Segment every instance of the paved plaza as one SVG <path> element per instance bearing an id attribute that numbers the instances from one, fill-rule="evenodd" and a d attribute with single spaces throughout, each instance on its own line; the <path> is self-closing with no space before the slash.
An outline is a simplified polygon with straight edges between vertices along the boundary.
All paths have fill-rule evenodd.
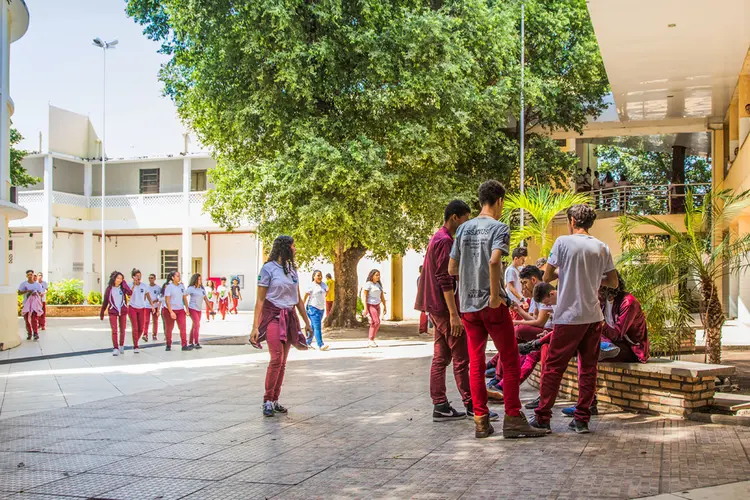
<path id="1" fill-rule="evenodd" d="M 577 435 L 566 430 L 569 419 L 555 415 L 552 436 L 531 440 L 473 439 L 473 422 L 432 423 L 428 386 L 431 343 L 416 339 L 383 341 L 378 349 L 361 348 L 362 341 L 333 341 L 331 352 L 291 352 L 281 402 L 291 410 L 286 417 L 262 418 L 260 408 L 267 354 L 241 345 L 207 345 L 201 352 L 164 352 L 163 347 L 146 348 L 142 354 L 114 357 L 106 353 L 0 365 L 0 386 L 5 386 L 3 409 L 9 400 L 30 401 L 25 409 L 0 410 L 0 499 L 101 498 L 105 499 L 400 498 L 456 499 L 535 498 L 561 499 L 632 498 L 665 495 L 657 498 L 748 498 L 750 479 L 750 428 L 716 425 L 630 414 L 607 414 L 593 419 L 591 435 Z M 52 398 L 49 379 L 56 380 L 63 404 L 53 409 L 33 405 Z M 461 405 L 452 378 L 448 377 L 449 398 Z M 522 397 L 526 402 L 536 395 L 530 387 L 523 386 Z M 722 489 L 685 491 L 726 484 Z"/>

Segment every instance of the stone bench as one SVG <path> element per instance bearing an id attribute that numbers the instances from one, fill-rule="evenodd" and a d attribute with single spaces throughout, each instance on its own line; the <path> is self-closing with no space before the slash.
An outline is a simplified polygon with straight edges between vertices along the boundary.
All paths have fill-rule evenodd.
<path id="1" fill-rule="evenodd" d="M 735 367 L 729 366 L 698 363 L 660 358 L 651 358 L 648 363 L 598 363 L 597 398 L 600 403 L 622 410 L 663 415 L 673 415 L 685 417 L 694 412 L 712 406 L 715 390 L 715 377 L 732 375 L 735 371 Z M 573 358 L 564 374 L 559 393 L 560 397 L 565 397 L 576 400 L 578 396 L 577 363 Z M 528 380 L 531 385 L 538 388 L 540 377 L 540 366 L 538 365 Z"/>

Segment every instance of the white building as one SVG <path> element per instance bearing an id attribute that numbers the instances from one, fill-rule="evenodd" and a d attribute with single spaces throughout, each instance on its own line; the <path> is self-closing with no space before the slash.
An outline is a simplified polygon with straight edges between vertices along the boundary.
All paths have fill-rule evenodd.
<path id="1" fill-rule="evenodd" d="M 10 44 L 24 36 L 29 24 L 29 13 L 24 0 L 8 0 L 0 2 L 0 246 L 3 250 L 4 259 L 0 266 L 0 340 L 6 349 L 20 344 L 17 332 L 17 305 L 16 280 L 10 273 L 8 249 L 8 230 L 9 222 L 26 217 L 26 210 L 15 203 L 11 195 L 10 174 L 10 148 L 9 141 L 10 119 L 14 109 L 13 102 L 9 94 L 9 68 Z"/>

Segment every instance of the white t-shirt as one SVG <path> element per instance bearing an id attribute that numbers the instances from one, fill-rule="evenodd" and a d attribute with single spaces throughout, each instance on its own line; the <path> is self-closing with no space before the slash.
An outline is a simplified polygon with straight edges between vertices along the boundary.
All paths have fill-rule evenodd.
<path id="1" fill-rule="evenodd" d="M 129 306 L 135 309 L 143 309 L 148 307 L 148 302 L 145 297 L 146 292 L 148 291 L 148 287 L 143 282 L 136 286 L 134 283 L 131 283 L 132 294 L 130 298 Z"/>
<path id="2" fill-rule="evenodd" d="M 382 301 L 382 290 L 378 284 L 368 281 L 363 288 L 363 291 L 368 291 L 367 304 L 374 305 L 380 304 Z"/>
<path id="3" fill-rule="evenodd" d="M 528 312 L 530 315 L 534 315 L 534 313 L 536 313 L 539 308 L 539 304 L 532 298 L 530 300 Z"/>
<path id="4" fill-rule="evenodd" d="M 219 299 L 225 299 L 229 298 L 229 288 L 223 285 L 219 285 L 216 289 L 216 293 L 218 294 Z"/>
<path id="5" fill-rule="evenodd" d="M 598 292 L 604 275 L 616 269 L 608 246 L 592 236 L 585 234 L 575 234 L 556 238 L 547 263 L 558 268 L 559 278 L 557 292 L 556 324 L 571 325 L 596 323 L 604 320 L 598 297 Z"/>
<path id="6" fill-rule="evenodd" d="M 544 310 L 548 311 L 549 315 L 547 321 L 544 326 L 544 329 L 552 329 L 555 322 L 554 318 L 557 306 L 555 305 L 548 306 L 543 304 L 539 304 L 539 310 Z"/>
<path id="7" fill-rule="evenodd" d="M 605 306 L 605 310 L 604 319 L 608 326 L 614 328 L 615 326 L 613 315 L 613 302 L 606 299 Z"/>
<path id="8" fill-rule="evenodd" d="M 169 297 L 170 304 L 172 311 L 180 310 L 184 310 L 184 305 L 183 298 L 186 294 L 184 284 L 175 285 L 174 283 L 169 283 L 165 290 L 164 297 L 164 301 L 163 308 L 167 308 L 166 298 Z"/>
<path id="9" fill-rule="evenodd" d="M 519 271 L 516 267 L 511 264 L 506 268 L 504 276 L 506 294 L 515 304 L 519 304 L 522 302 L 510 291 L 510 283 L 514 283 L 517 292 L 521 294 L 521 286 L 520 275 Z"/>
<path id="10" fill-rule="evenodd" d="M 327 289 L 327 285 L 324 283 L 319 283 L 311 282 L 306 289 L 306 293 L 309 294 L 308 305 L 313 307 L 319 310 L 325 310 L 326 295 Z"/>

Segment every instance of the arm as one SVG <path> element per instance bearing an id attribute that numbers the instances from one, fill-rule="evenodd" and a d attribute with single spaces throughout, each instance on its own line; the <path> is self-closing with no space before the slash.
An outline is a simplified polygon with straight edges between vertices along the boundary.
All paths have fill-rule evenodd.
<path id="1" fill-rule="evenodd" d="M 305 305 L 302 299 L 301 293 L 298 288 L 298 302 L 296 307 L 303 319 L 305 324 L 306 333 L 312 334 L 312 328 L 308 317 L 306 312 Z"/>
<path id="2" fill-rule="evenodd" d="M 386 303 L 385 292 L 381 292 L 381 302 L 383 306 L 383 315 L 385 315 L 387 311 L 387 307 Z"/>
<path id="3" fill-rule="evenodd" d="M 303 304 L 306 304 L 310 295 L 309 291 L 307 292 L 306 292 L 302 300 Z"/>
<path id="4" fill-rule="evenodd" d="M 549 263 L 549 260 L 545 267 L 543 278 L 543 282 L 549 283 L 558 279 L 558 271 L 557 267 Z"/>
<path id="5" fill-rule="evenodd" d="M 543 328 L 546 323 L 549 316 L 549 310 L 545 309 L 540 309 L 537 318 L 529 320 L 518 320 L 514 321 L 514 324 L 519 325 L 525 325 Z"/>
<path id="6" fill-rule="evenodd" d="M 367 300 L 369 295 L 369 291 L 365 288 L 363 291 L 363 297 L 364 297 L 363 301 L 364 305 L 363 316 L 365 319 L 368 315 Z"/>
<path id="7" fill-rule="evenodd" d="M 241 291 L 238 287 L 238 292 L 237 290 L 238 296 L 240 301 L 244 300 L 243 299 L 241 292 Z"/>
<path id="8" fill-rule="evenodd" d="M 105 293 L 102 299 L 102 302 L 100 310 L 100 320 L 104 320 L 104 314 L 107 308 L 109 300 L 110 291 L 110 287 L 108 286 L 105 291 Z"/>
<path id="9" fill-rule="evenodd" d="M 614 327 L 610 327 L 605 321 L 603 325 L 604 329 L 603 331 L 604 335 L 612 341 L 620 341 L 625 340 L 625 336 L 638 315 L 639 311 L 630 300 L 624 299 L 620 307 L 619 313 Z"/>
<path id="10" fill-rule="evenodd" d="M 206 306 L 207 309 L 211 308 L 210 307 L 210 303 L 208 299 L 207 294 L 204 294 L 204 302 Z"/>
<path id="11" fill-rule="evenodd" d="M 260 318 L 262 314 L 263 305 L 265 301 L 267 292 L 267 287 L 257 286 L 256 297 L 256 302 L 254 312 L 253 327 L 252 325 L 251 339 L 250 337 L 251 342 L 256 343 L 259 336 L 259 332 L 258 330 L 259 326 Z"/>
<path id="12" fill-rule="evenodd" d="M 458 261 L 452 258 L 450 258 L 448 266 L 448 273 L 452 276 L 458 276 L 459 272 L 459 265 Z"/>
<path id="13" fill-rule="evenodd" d="M 450 332 L 452 336 L 457 337 L 462 335 L 463 328 L 455 298 L 454 285 L 454 279 L 450 271 L 451 264 L 454 263 L 457 271 L 457 264 L 454 260 L 450 258 L 450 254 L 452 245 L 447 241 L 442 241 L 435 245 L 435 264 L 436 270 L 435 275 L 436 281 L 440 287 L 450 316 Z"/>
<path id="14" fill-rule="evenodd" d="M 152 300 L 149 292 L 145 292 L 145 297 L 151 307 L 152 309 L 153 307 L 153 300 Z"/>
<path id="15" fill-rule="evenodd" d="M 183 299 L 184 309 L 188 310 L 189 308 L 189 296 L 187 295 L 183 295 Z"/>
<path id="16" fill-rule="evenodd" d="M 531 321 L 536 319 L 536 316 L 527 312 L 523 308 L 516 306 L 513 310 L 522 317 L 526 321 Z"/>
<path id="17" fill-rule="evenodd" d="M 613 269 L 605 274 L 605 276 L 602 280 L 601 285 L 611 288 L 617 288 L 619 284 L 619 279 L 618 279 L 616 270 Z"/>
<path id="18" fill-rule="evenodd" d="M 125 280 L 123 280 L 121 284 L 122 289 L 125 296 L 130 297 L 132 296 L 132 289 L 130 288 Z"/>
<path id="19" fill-rule="evenodd" d="M 502 254 L 500 249 L 493 249 L 489 263 L 490 285 L 490 308 L 495 309 L 501 305 L 500 290 L 500 281 L 502 274 L 501 258 Z"/>

